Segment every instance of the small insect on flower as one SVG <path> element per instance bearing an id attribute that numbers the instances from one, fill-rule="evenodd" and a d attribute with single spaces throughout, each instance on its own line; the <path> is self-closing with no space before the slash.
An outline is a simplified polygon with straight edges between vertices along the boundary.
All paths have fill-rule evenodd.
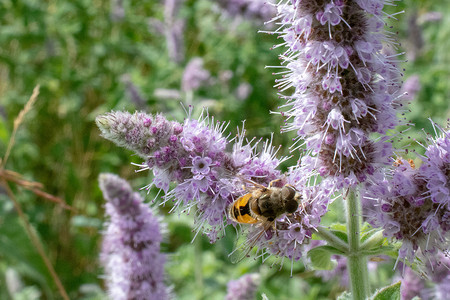
<path id="1" fill-rule="evenodd" d="M 277 179 L 270 182 L 267 187 L 250 180 L 243 180 L 253 185 L 252 187 L 243 187 L 250 192 L 239 198 L 229 205 L 228 210 L 228 217 L 237 223 L 244 224 L 256 224 L 259 228 L 258 232 L 240 245 L 229 255 L 233 263 L 237 263 L 246 256 L 265 234 L 269 240 L 271 235 L 271 229 L 276 230 L 275 225 L 276 219 L 285 214 L 292 214 L 299 208 L 301 201 L 301 194 L 292 186 L 287 184 L 282 187 L 273 187 L 274 183 L 281 180 Z"/>
<path id="2" fill-rule="evenodd" d="M 400 157 L 396 159 L 393 164 L 394 167 L 398 167 L 403 164 L 403 159 L 404 158 Z M 415 170 L 415 164 L 413 160 L 412 159 L 408 159 L 407 161 L 413 170 L 414 168 Z"/>

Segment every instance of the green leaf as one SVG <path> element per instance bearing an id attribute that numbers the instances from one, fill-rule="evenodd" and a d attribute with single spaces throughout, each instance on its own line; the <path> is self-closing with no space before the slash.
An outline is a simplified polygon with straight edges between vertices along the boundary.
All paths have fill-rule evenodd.
<path id="1" fill-rule="evenodd" d="M 333 269 L 336 265 L 336 261 L 331 259 L 331 255 L 334 254 L 342 254 L 342 252 L 335 248 L 330 246 L 320 246 L 310 250 L 308 253 L 308 256 L 312 264 L 312 267 L 318 270 L 329 270 Z"/>
<path id="2" fill-rule="evenodd" d="M 368 239 L 375 234 L 377 234 L 375 233 L 381 230 L 378 229 L 371 229 L 367 231 L 363 231 L 363 233 L 361 237 L 361 243 L 365 242 Z"/>
<path id="3" fill-rule="evenodd" d="M 400 300 L 400 291 L 401 283 L 400 281 L 391 285 L 381 289 L 375 292 L 371 299 L 374 300 Z"/>
<path id="4" fill-rule="evenodd" d="M 344 292 L 337 297 L 336 300 L 352 300 L 352 297 L 350 292 L 346 291 Z"/>
<path id="5" fill-rule="evenodd" d="M 346 224 L 336 223 L 329 226 L 330 230 L 330 232 L 334 234 L 337 237 L 346 243 L 348 243 L 348 238 Z"/>
<path id="6" fill-rule="evenodd" d="M 336 223 L 331 225 L 328 227 L 332 230 L 335 230 L 345 232 L 347 231 L 347 228 L 345 224 L 340 223 Z"/>
<path id="7" fill-rule="evenodd" d="M 346 232 L 339 231 L 333 230 L 331 230 L 331 234 L 332 233 L 337 237 L 342 240 L 346 243 L 348 243 L 348 236 Z"/>
<path id="8" fill-rule="evenodd" d="M 371 256 L 384 254 L 392 257 L 395 258 L 397 257 L 398 251 L 393 252 L 394 249 L 395 248 L 389 245 L 387 246 L 383 246 L 369 250 L 361 250 L 361 254 L 365 255 L 366 256 Z M 394 256 L 390 255 L 393 254 L 394 254 Z"/>
<path id="9" fill-rule="evenodd" d="M 373 251 L 371 250 L 379 251 L 381 247 L 383 247 L 387 245 L 387 238 L 383 236 L 383 235 L 382 231 L 378 230 L 370 230 L 370 231 L 363 235 L 361 239 L 361 249 L 364 250 Z M 393 249 L 388 249 L 391 250 Z"/>

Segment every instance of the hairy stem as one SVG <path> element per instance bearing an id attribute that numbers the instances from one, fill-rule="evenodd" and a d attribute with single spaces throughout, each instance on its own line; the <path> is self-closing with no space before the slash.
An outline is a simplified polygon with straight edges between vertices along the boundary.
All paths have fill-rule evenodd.
<path id="1" fill-rule="evenodd" d="M 346 214 L 349 245 L 348 263 L 348 270 L 351 284 L 352 298 L 355 300 L 364 300 L 368 296 L 370 291 L 368 279 L 367 258 L 360 252 L 360 238 L 361 216 L 360 202 L 354 190 L 350 190 L 345 200 L 347 209 Z"/>
<path id="2" fill-rule="evenodd" d="M 331 232 L 326 228 L 322 226 L 317 227 L 317 232 L 316 234 L 320 236 L 322 239 L 326 241 L 328 245 L 333 247 L 345 253 L 347 253 L 349 250 L 348 244 L 346 243 Z"/>

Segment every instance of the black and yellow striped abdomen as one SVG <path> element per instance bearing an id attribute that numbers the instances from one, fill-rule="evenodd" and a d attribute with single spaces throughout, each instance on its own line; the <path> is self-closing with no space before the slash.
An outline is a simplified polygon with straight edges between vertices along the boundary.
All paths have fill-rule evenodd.
<path id="1" fill-rule="evenodd" d="M 252 216 L 251 211 L 250 204 L 251 204 L 250 200 L 252 199 L 252 195 L 253 194 L 249 193 L 244 195 L 238 199 L 232 204 L 231 205 L 229 210 L 232 217 L 236 222 L 240 223 L 249 224 L 253 224 L 258 222 L 258 220 Z"/>

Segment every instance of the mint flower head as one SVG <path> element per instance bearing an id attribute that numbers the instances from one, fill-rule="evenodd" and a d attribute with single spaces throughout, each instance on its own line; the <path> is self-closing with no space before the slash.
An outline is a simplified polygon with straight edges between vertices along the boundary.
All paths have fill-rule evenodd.
<path id="1" fill-rule="evenodd" d="M 96 121 L 104 137 L 114 142 L 118 145 L 133 150 L 146 161 L 140 167 L 151 170 L 154 175 L 153 182 L 146 187 L 149 188 L 153 185 L 165 191 L 164 202 L 171 201 L 174 206 L 174 210 L 189 212 L 193 207 L 196 212 L 196 226 L 197 232 L 203 229 L 212 242 L 216 240 L 220 232 L 224 231 L 224 220 L 227 214 L 227 206 L 245 192 L 242 188 L 242 179 L 249 179 L 265 185 L 273 180 L 281 177 L 281 172 L 275 168 L 286 158 L 275 158 L 276 150 L 272 147 L 270 141 L 263 143 L 262 150 L 258 151 L 260 142 L 246 144 L 243 129 L 231 142 L 222 134 L 226 128 L 226 123 L 216 122 L 205 112 L 197 119 L 192 119 L 190 114 L 183 124 L 169 121 L 161 115 L 154 116 L 140 112 L 132 114 L 125 112 L 111 112 L 97 117 Z M 177 183 L 176 187 L 169 191 L 169 185 L 172 181 Z"/>
<path id="2" fill-rule="evenodd" d="M 164 283 L 164 265 L 166 258 L 164 254 L 160 253 L 160 244 L 162 240 L 160 220 L 154 214 L 148 206 L 144 204 L 142 199 L 138 193 L 133 192 L 129 184 L 118 176 L 111 174 L 101 174 L 99 178 L 100 187 L 107 202 L 105 206 L 106 214 L 109 218 L 104 235 L 100 259 L 106 274 L 106 283 L 109 296 L 113 299 L 149 299 L 161 300 L 169 298 L 169 290 Z"/>
<path id="3" fill-rule="evenodd" d="M 428 138 L 428 145 L 426 148 L 425 156 L 423 159 L 423 163 L 420 169 L 422 176 L 427 183 L 427 188 L 429 191 L 429 195 L 433 203 L 439 204 L 445 207 L 448 211 L 450 207 L 450 132 L 445 130 L 434 123 L 432 123 L 438 135 L 435 139 L 431 138 Z M 450 226 L 450 219 L 448 222 L 448 226 Z"/>
<path id="4" fill-rule="evenodd" d="M 275 223 L 277 235 L 271 227 L 255 242 L 251 239 L 260 234 L 263 227 L 258 224 L 247 226 L 249 242 L 265 253 L 296 260 L 302 258 L 305 250 L 302 245 L 308 243 L 326 211 L 329 200 L 329 190 L 324 189 L 320 190 L 316 187 L 306 187 L 307 177 L 301 168 L 293 168 L 284 176 L 277 168 L 285 158 L 276 158 L 276 151 L 269 140 L 262 143 L 245 140 L 245 130 L 238 131 L 237 135 L 231 140 L 224 137 L 225 123 L 216 122 L 205 112 L 197 119 L 192 119 L 190 114 L 182 124 L 168 121 L 161 115 L 154 116 L 139 112 L 132 114 L 121 112 L 112 112 L 97 117 L 97 123 L 105 137 L 119 145 L 133 150 L 146 160 L 141 168 L 152 170 L 154 178 L 147 188 L 154 185 L 165 192 L 163 203 L 172 202 L 174 211 L 189 213 L 191 209 L 195 211 L 195 223 L 197 233 L 203 231 L 213 243 L 224 231 L 224 225 L 235 222 L 228 218 L 227 212 L 230 204 L 249 191 L 242 188 L 245 179 L 266 186 L 273 180 L 279 179 L 278 186 L 290 184 L 301 194 L 302 202 L 297 211 L 288 216 L 281 216 Z M 176 186 L 170 190 L 170 182 L 175 182 Z"/>
<path id="5" fill-rule="evenodd" d="M 416 169 L 413 163 L 402 159 L 398 159 L 393 170 L 383 179 L 373 184 L 368 184 L 363 191 L 363 198 L 367 211 L 367 221 L 374 227 L 382 228 L 384 236 L 403 242 L 398 254 L 400 259 L 407 259 L 411 264 L 418 255 L 426 258 L 428 260 L 434 260 L 439 251 L 448 251 L 449 219 L 450 213 L 447 205 L 434 202 L 429 189 L 430 179 L 424 169 L 430 167 L 424 163 L 420 169 Z"/>
<path id="6" fill-rule="evenodd" d="M 137 112 L 133 114 L 126 112 L 114 111 L 116 112 L 107 113 L 96 118 L 96 123 L 102 133 L 103 137 L 114 142 L 120 146 L 133 151 L 142 158 L 145 158 L 159 147 L 163 147 L 173 140 L 182 130 L 180 123 L 167 121 L 162 115 L 152 116 L 142 112 Z"/>
<path id="7" fill-rule="evenodd" d="M 281 1 L 277 4 L 279 29 L 275 31 L 284 41 L 280 46 L 288 48 L 280 57 L 286 69 L 279 73 L 283 77 L 275 82 L 280 91 L 293 90 L 293 95 L 281 97 L 287 101 L 281 107 L 287 120 L 286 130 L 296 131 L 299 140 L 292 146 L 293 151 L 301 146 L 300 141 L 304 140 L 309 153 L 301 164 L 306 168 L 332 180 L 338 188 L 364 182 L 379 169 L 389 163 L 390 143 L 384 138 L 374 141 L 368 138 L 370 133 L 384 134 L 398 124 L 395 109 L 398 105 L 399 75 L 394 59 L 395 55 L 389 56 L 383 53 L 383 43 L 389 43 L 393 40 L 384 31 L 383 14 L 382 9 L 386 1 L 345 1 L 341 0 L 327 1 Z"/>

